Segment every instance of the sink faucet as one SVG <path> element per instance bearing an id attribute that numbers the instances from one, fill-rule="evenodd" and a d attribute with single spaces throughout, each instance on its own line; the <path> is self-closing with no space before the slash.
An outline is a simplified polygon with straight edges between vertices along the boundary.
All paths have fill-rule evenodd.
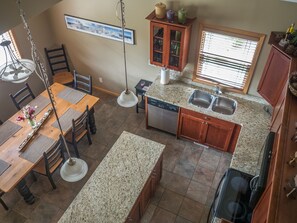
<path id="1" fill-rule="evenodd" d="M 219 95 L 223 94 L 222 93 L 222 91 L 219 85 L 216 85 L 214 89 L 214 92 Z"/>

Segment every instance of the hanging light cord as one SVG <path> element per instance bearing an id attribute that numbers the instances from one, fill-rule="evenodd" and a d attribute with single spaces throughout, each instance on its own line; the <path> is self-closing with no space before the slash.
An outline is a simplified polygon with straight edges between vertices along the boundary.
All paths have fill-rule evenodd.
<path id="1" fill-rule="evenodd" d="M 125 89 L 127 95 L 129 92 L 128 88 L 127 73 L 127 68 L 126 55 L 125 38 L 125 28 L 126 24 L 125 19 L 125 5 L 123 1 L 124 0 L 120 0 L 117 4 L 117 8 L 120 3 L 121 11 L 121 17 L 118 16 L 118 13 L 116 9 L 116 14 L 117 18 L 121 21 L 122 25 L 121 27 L 122 29 L 122 39 L 123 47 L 124 59 L 125 83 L 126 84 Z"/>
<path id="2" fill-rule="evenodd" d="M 20 15 L 24 25 L 25 30 L 27 31 L 28 39 L 30 43 L 31 47 L 31 55 L 33 60 L 36 64 L 37 69 L 35 71 L 38 77 L 40 78 L 44 85 L 46 89 L 50 99 L 56 119 L 64 144 L 66 150 L 69 157 L 68 165 L 72 165 L 76 162 L 72 158 L 70 154 L 69 149 L 67 145 L 59 119 L 56 109 L 55 104 L 56 106 L 56 100 L 55 102 L 54 96 L 52 92 L 45 67 L 41 60 L 35 44 L 32 37 L 27 21 L 26 21 L 24 12 L 22 8 L 21 7 L 21 1 L 17 0 L 17 4 L 19 8 Z"/>

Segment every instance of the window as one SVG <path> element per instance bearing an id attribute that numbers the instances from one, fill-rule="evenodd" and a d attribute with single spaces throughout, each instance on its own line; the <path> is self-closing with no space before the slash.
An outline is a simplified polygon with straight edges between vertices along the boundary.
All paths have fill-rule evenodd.
<path id="1" fill-rule="evenodd" d="M 7 40 L 11 41 L 11 42 L 10 46 L 14 54 L 19 59 L 21 59 L 19 52 L 16 45 L 13 37 L 11 31 L 9 31 L 0 35 L 0 43 L 4 41 L 2 40 Z M 6 57 L 4 49 L 1 45 L 0 47 L 0 66 L 6 62 Z M 9 62 L 12 59 L 8 58 L 7 58 Z M 10 56 L 8 55 L 7 55 L 8 57 Z"/>
<path id="2" fill-rule="evenodd" d="M 223 86 L 228 87 L 240 92 L 246 93 L 248 89 L 255 67 L 259 54 L 259 53 L 264 41 L 265 35 L 235 29 L 219 27 L 210 25 L 200 24 L 199 37 L 200 42 L 199 46 L 198 59 L 193 79 L 195 81 L 203 82 L 213 84 L 220 84 Z"/>

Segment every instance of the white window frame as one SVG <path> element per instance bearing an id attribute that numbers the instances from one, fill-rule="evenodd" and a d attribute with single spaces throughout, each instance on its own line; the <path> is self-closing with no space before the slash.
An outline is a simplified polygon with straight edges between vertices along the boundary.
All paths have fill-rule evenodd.
<path id="1" fill-rule="evenodd" d="M 195 69 L 192 80 L 196 82 L 200 82 L 211 85 L 220 85 L 229 90 L 246 94 L 248 90 L 258 59 L 259 55 L 265 39 L 265 34 L 256 33 L 232 28 L 223 27 L 201 23 L 199 24 L 198 43 L 198 50 L 196 60 Z M 202 66 L 201 63 L 200 52 L 202 51 L 203 43 L 201 43 L 203 33 L 204 31 L 236 37 L 242 38 L 244 39 L 257 41 L 257 45 L 249 70 L 246 74 L 244 80 L 244 84 L 242 88 L 227 85 L 222 83 L 219 79 L 213 78 L 205 78 L 200 75 L 200 71 Z M 237 59 L 240 60 L 240 58 Z"/>

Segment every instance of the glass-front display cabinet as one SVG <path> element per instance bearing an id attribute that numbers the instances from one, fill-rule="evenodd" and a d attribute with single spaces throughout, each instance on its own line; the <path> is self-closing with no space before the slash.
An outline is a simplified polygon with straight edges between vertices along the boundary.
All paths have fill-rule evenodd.
<path id="1" fill-rule="evenodd" d="M 150 20 L 150 63 L 161 67 L 165 67 L 173 70 L 182 71 L 186 64 L 187 64 L 190 39 L 191 30 L 192 24 L 195 19 L 187 19 L 185 24 L 179 24 L 176 17 L 173 22 L 169 22 L 165 19 L 157 19 L 153 11 L 146 19 Z"/>

